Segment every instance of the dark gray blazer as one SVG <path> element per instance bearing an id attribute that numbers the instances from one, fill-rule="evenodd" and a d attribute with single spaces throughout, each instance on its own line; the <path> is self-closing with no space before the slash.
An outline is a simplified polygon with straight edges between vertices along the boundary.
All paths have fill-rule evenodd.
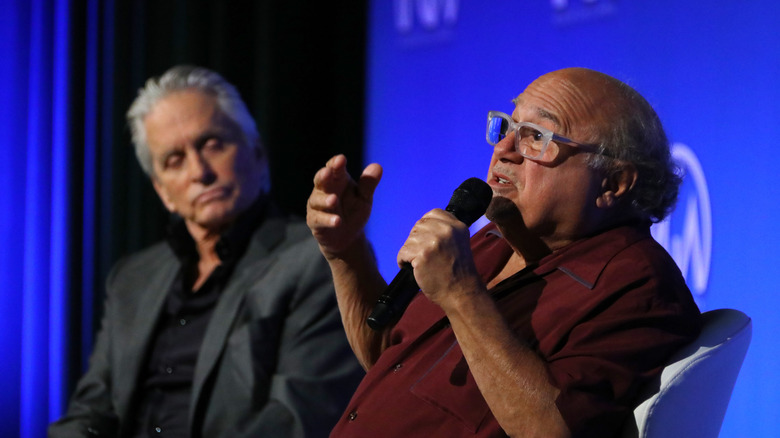
<path id="1" fill-rule="evenodd" d="M 193 437 L 326 437 L 341 414 L 363 374 L 346 341 L 337 307 L 329 270 L 306 224 L 272 213 L 254 233 L 244 256 L 238 263 L 216 306 L 197 359 L 191 398 L 190 421 Z M 49 437 L 124 436 L 129 427 L 128 409 L 137 389 L 139 376 L 153 329 L 179 267 L 179 262 L 168 245 L 161 243 L 117 263 L 108 278 L 105 312 L 86 374 L 80 379 L 65 416 L 49 427 Z"/>

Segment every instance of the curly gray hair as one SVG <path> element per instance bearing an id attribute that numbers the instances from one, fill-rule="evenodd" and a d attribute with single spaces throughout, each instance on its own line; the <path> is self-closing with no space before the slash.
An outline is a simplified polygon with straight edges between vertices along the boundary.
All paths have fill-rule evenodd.
<path id="1" fill-rule="evenodd" d="M 603 154 L 594 154 L 589 157 L 588 164 L 594 169 L 610 172 L 619 170 L 622 162 L 629 162 L 636 168 L 638 175 L 634 188 L 628 195 L 634 212 L 642 219 L 655 223 L 663 220 L 674 208 L 682 178 L 680 169 L 671 156 L 669 142 L 658 115 L 646 99 L 630 86 L 612 77 L 618 94 L 607 128 L 598 133 L 600 147 Z"/>
<path id="2" fill-rule="evenodd" d="M 256 148 L 261 155 L 266 156 L 255 122 L 235 87 L 217 73 L 202 67 L 179 65 L 171 68 L 158 78 L 150 78 L 141 89 L 126 114 L 137 159 L 147 175 L 154 178 L 154 173 L 152 159 L 146 138 L 144 120 L 160 100 L 174 92 L 189 89 L 197 90 L 215 97 L 219 108 L 223 114 L 240 127 L 245 145 Z M 262 189 L 266 192 L 270 189 L 270 174 L 266 158 L 264 161 Z"/>

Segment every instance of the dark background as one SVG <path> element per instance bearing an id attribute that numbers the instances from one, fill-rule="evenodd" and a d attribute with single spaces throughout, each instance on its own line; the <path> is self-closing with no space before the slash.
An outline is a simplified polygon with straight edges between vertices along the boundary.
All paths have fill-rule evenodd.
<path id="1" fill-rule="evenodd" d="M 353 167 L 359 167 L 363 140 L 363 108 L 366 10 L 361 4 L 340 5 L 335 2 L 303 2 L 262 0 L 251 2 L 181 1 L 119 1 L 116 11 L 113 123 L 115 127 L 111 144 L 114 158 L 111 170 L 113 186 L 111 227 L 115 236 L 125 236 L 116 240 L 110 259 L 122 253 L 138 249 L 160 238 L 167 215 L 137 163 L 131 146 L 124 113 L 147 78 L 157 76 L 175 64 L 194 64 L 214 69 L 236 86 L 255 117 L 260 133 L 271 156 L 273 195 L 284 208 L 303 215 L 314 173 L 335 153 L 346 153 Z"/>

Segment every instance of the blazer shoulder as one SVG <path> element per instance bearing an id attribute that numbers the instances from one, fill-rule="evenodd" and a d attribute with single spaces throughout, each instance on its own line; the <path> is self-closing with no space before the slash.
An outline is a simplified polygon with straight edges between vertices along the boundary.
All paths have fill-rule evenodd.
<path id="1" fill-rule="evenodd" d="M 309 252 L 313 250 L 319 254 L 318 247 L 306 223 L 299 217 L 290 215 L 278 214 L 267 218 L 265 223 L 256 229 L 252 236 L 253 243 L 250 247 L 258 245 L 270 253 L 274 253 L 287 252 L 292 250 Z"/>
<path id="2" fill-rule="evenodd" d="M 108 275 L 106 282 L 109 285 L 130 281 L 135 284 L 135 280 L 147 277 L 154 272 L 158 272 L 163 269 L 168 265 L 178 263 L 174 253 L 170 247 L 166 242 L 162 241 L 139 251 L 123 257 L 113 265 Z"/>

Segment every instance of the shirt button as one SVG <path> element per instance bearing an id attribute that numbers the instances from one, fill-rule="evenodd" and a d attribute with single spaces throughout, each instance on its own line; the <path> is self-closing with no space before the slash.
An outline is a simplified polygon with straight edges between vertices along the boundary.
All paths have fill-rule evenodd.
<path id="1" fill-rule="evenodd" d="M 165 372 L 168 374 L 172 374 L 173 372 L 173 368 L 171 367 L 166 367 Z"/>
<path id="2" fill-rule="evenodd" d="M 350 412 L 348 416 L 349 420 L 350 421 L 354 421 L 357 417 L 357 412 L 358 411 L 354 410 Z"/>
<path id="3" fill-rule="evenodd" d="M 159 433 L 163 432 L 162 431 L 161 427 L 158 426 L 154 428 L 154 431 L 159 434 Z"/>
<path id="4" fill-rule="evenodd" d="M 397 364 L 393 366 L 393 371 L 394 373 L 399 371 L 403 366 L 402 362 Z"/>
<path id="5" fill-rule="evenodd" d="M 179 322 L 181 326 L 185 326 L 188 322 L 186 319 L 182 318 Z"/>

